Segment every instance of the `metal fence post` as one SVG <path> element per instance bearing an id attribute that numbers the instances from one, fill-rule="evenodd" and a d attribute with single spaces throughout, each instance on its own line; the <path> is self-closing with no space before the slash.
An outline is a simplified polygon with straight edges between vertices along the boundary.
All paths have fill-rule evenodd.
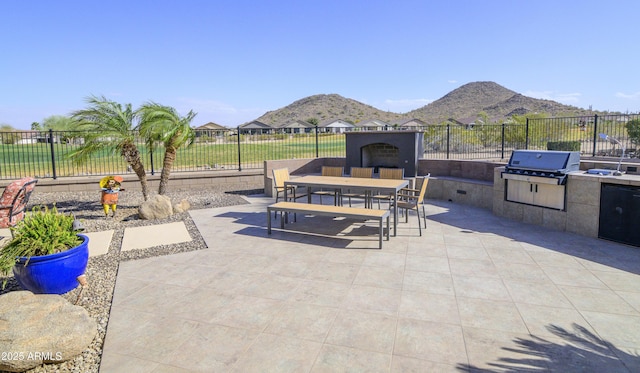
<path id="1" fill-rule="evenodd" d="M 318 127 L 316 123 L 315 128 L 315 142 L 316 154 L 316 158 L 320 157 L 319 156 L 319 148 L 318 131 Z"/>
<path id="2" fill-rule="evenodd" d="M 53 130 L 49 128 L 49 139 L 50 147 L 51 159 L 52 171 L 53 179 L 57 179 L 57 175 L 55 159 L 54 144 Z"/>
<path id="3" fill-rule="evenodd" d="M 154 175 L 155 172 L 154 168 L 153 153 L 153 149 L 149 149 L 150 159 L 151 171 L 151 175 Z"/>
<path id="4" fill-rule="evenodd" d="M 598 116 L 596 113 L 594 116 L 594 124 L 593 141 L 593 145 L 592 156 L 595 157 L 596 153 L 596 147 L 598 136 L 598 129 L 597 131 L 598 123 Z"/>
<path id="5" fill-rule="evenodd" d="M 446 159 L 449 159 L 450 153 L 450 124 L 447 124 L 447 134 L 446 151 Z"/>
<path id="6" fill-rule="evenodd" d="M 238 171 L 242 171 L 241 162 L 241 154 L 240 143 L 241 145 L 240 136 L 240 126 L 238 126 L 237 129 L 237 140 L 238 158 Z"/>
<path id="7" fill-rule="evenodd" d="M 502 123 L 502 127 L 501 142 L 501 159 L 504 159 L 505 141 L 505 123 Z"/>
<path id="8" fill-rule="evenodd" d="M 525 131 L 525 149 L 529 149 L 529 118 L 526 118 Z"/>

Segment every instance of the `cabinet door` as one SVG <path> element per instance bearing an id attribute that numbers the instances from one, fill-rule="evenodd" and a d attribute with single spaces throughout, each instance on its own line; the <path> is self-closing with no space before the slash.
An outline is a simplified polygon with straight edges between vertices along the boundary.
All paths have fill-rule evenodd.
<path id="1" fill-rule="evenodd" d="M 640 230 L 637 225 L 640 220 L 640 188 L 636 186 L 632 186 L 603 183 L 601 189 L 599 224 L 599 228 L 598 237 L 636 246 L 640 246 Z"/>
<path id="2" fill-rule="evenodd" d="M 533 200 L 532 185 L 528 182 L 516 180 L 508 180 L 507 183 L 506 199 L 507 201 L 523 203 L 529 204 L 533 204 Z"/>
<path id="3" fill-rule="evenodd" d="M 565 185 L 539 184 L 533 184 L 533 204 L 540 206 L 563 210 L 565 209 Z"/>

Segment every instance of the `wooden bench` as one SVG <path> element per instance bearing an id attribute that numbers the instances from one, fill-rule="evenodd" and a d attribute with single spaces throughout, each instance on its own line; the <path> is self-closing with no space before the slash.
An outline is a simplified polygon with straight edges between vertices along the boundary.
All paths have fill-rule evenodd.
<path id="1" fill-rule="evenodd" d="M 278 202 L 267 207 L 268 223 L 268 234 L 271 234 L 271 212 L 292 213 L 305 213 L 314 215 L 331 216 L 338 216 L 348 218 L 370 220 L 377 220 L 379 223 L 379 248 L 382 249 L 383 225 L 383 220 L 386 220 L 386 226 L 387 230 L 386 237 L 387 241 L 389 240 L 390 222 L 389 224 L 390 211 L 386 209 L 380 210 L 350 207 L 310 204 L 290 202 Z M 281 229 L 284 229 L 285 217 L 281 215 Z"/>

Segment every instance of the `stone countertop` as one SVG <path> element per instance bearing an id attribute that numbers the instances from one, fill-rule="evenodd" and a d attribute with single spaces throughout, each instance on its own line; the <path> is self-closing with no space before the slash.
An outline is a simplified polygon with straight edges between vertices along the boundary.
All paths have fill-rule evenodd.
<path id="1" fill-rule="evenodd" d="M 569 178 L 575 180 L 589 180 L 593 181 L 594 179 L 602 183 L 609 183 L 629 185 L 636 185 L 640 186 L 640 175 L 623 173 L 623 174 L 618 176 L 612 175 L 589 174 L 587 171 L 582 170 L 580 171 L 576 171 L 569 173 Z"/>

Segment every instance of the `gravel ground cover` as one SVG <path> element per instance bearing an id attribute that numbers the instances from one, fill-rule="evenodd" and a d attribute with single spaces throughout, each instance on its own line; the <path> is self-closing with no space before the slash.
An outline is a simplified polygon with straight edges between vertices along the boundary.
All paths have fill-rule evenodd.
<path id="1" fill-rule="evenodd" d="M 86 232 L 94 232 L 114 230 L 109 252 L 104 255 L 90 258 L 86 272 L 88 285 L 83 288 L 79 287 L 62 296 L 72 303 L 84 307 L 98 324 L 98 334 L 90 346 L 79 356 L 69 361 L 59 364 L 48 364 L 32 369 L 29 373 L 56 372 L 98 372 L 104 339 L 106 331 L 119 262 L 123 261 L 204 249 L 206 245 L 188 212 L 175 214 L 169 218 L 151 221 L 138 219 L 138 206 L 144 201 L 140 191 L 126 191 L 120 192 L 116 217 L 105 217 L 100 201 L 99 191 L 91 192 L 38 193 L 36 189 L 31 198 L 29 208 L 38 205 L 51 205 L 55 203 L 58 210 L 72 214 L 83 223 Z M 152 248 L 120 252 L 121 244 L 125 228 L 183 221 L 193 241 L 178 244 L 157 246 Z M 247 203 L 242 195 L 261 193 L 261 189 L 247 189 L 253 186 L 246 185 L 228 185 L 216 188 L 180 190 L 165 194 L 175 203 L 185 199 L 191 204 L 190 210 L 238 205 Z M 11 276 L 4 290 L 0 290 L 0 294 L 21 289 Z"/>

